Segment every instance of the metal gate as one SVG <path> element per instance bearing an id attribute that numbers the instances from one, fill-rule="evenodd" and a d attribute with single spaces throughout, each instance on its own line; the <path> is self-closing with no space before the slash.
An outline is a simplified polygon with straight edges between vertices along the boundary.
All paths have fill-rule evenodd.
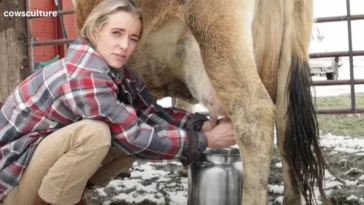
<path id="1" fill-rule="evenodd" d="M 339 108 L 321 109 L 317 109 L 317 114 L 345 114 L 364 113 L 364 107 L 356 107 L 356 100 L 355 85 L 364 84 L 364 79 L 354 79 L 354 69 L 353 56 L 364 56 L 364 50 L 357 51 L 353 51 L 352 40 L 352 29 L 351 22 L 354 20 L 364 20 L 364 14 L 358 15 L 351 15 L 350 6 L 350 0 L 346 0 L 346 4 L 347 16 L 337 16 L 331 17 L 317 18 L 315 22 L 317 23 L 336 22 L 343 21 L 347 21 L 348 33 L 348 39 L 349 51 L 343 52 L 318 53 L 311 53 L 309 58 L 315 58 L 338 57 L 343 57 L 341 56 L 349 57 L 350 69 L 350 80 L 341 80 L 317 81 L 313 82 L 313 86 L 319 86 L 342 85 L 350 85 L 351 89 L 351 108 Z"/>
<path id="2" fill-rule="evenodd" d="M 350 8 L 350 0 L 346 0 L 346 4 L 347 16 L 338 16 L 317 18 L 314 23 L 323 23 L 332 22 L 347 21 L 348 31 L 348 39 L 349 51 L 338 52 L 316 53 L 311 53 L 309 58 L 316 58 L 339 57 L 349 57 L 350 69 L 350 80 L 334 80 L 314 81 L 312 85 L 315 86 L 320 86 L 343 85 L 350 85 L 351 89 L 351 108 L 343 108 L 317 109 L 317 114 L 345 114 L 364 113 L 364 107 L 356 107 L 356 100 L 355 85 L 364 84 L 364 79 L 354 79 L 354 71 L 353 56 L 364 56 L 364 50 L 353 51 L 352 46 L 352 29 L 351 22 L 355 20 L 364 20 L 364 14 L 356 15 L 351 15 Z M 32 43 L 32 46 L 52 45 L 61 44 L 66 44 L 71 42 L 76 39 L 59 39 L 47 41 L 35 42 Z M 58 15 L 62 15 L 73 14 L 75 10 L 60 10 L 56 12 Z M 173 106 L 175 101 L 172 98 L 172 104 Z"/>

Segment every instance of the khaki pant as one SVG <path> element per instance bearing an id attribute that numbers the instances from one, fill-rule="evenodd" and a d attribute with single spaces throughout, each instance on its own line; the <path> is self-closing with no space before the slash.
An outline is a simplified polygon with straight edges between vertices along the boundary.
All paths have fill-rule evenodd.
<path id="1" fill-rule="evenodd" d="M 78 203 L 80 201 L 86 185 L 89 180 L 96 185 L 103 186 L 107 185 L 110 180 L 117 175 L 124 172 L 127 173 L 136 159 L 123 153 L 115 148 L 110 148 L 111 144 L 111 136 L 109 127 L 104 123 L 98 121 L 88 120 L 83 120 L 65 127 L 51 134 L 41 141 L 34 153 L 30 162 L 27 168 L 19 182 L 18 186 L 14 187 L 4 199 L 3 205 L 33 205 L 38 193 L 43 200 L 56 205 L 70 205 Z"/>

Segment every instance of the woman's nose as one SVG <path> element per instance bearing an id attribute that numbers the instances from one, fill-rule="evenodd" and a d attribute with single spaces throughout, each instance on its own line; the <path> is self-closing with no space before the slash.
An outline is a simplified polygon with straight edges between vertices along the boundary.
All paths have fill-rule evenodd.
<path id="1" fill-rule="evenodd" d="M 125 36 L 126 37 L 122 37 L 120 41 L 120 48 L 124 50 L 126 50 L 128 47 L 129 42 L 129 38 Z"/>

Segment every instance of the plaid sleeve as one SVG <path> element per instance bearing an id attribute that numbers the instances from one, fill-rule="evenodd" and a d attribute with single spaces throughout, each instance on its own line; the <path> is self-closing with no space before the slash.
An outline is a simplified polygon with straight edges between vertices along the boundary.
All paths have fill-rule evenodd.
<path id="1" fill-rule="evenodd" d="M 146 121 L 151 118 L 160 118 L 164 120 L 173 126 L 177 126 L 184 129 L 192 129 L 199 132 L 204 122 L 209 119 L 204 115 L 199 113 L 191 113 L 181 109 L 173 107 L 167 108 L 161 106 L 157 104 L 157 100 L 150 94 L 145 85 L 141 80 L 137 78 L 136 81 L 136 89 L 138 93 L 134 103 L 134 106 L 137 110 L 140 117 Z"/>
<path id="2" fill-rule="evenodd" d="M 206 141 L 198 141 L 202 134 L 191 129 L 183 129 L 171 124 L 161 123 L 146 123 L 143 119 L 139 118 L 134 107 L 123 103 L 117 100 L 116 92 L 117 88 L 110 78 L 100 73 L 90 73 L 92 74 L 78 76 L 63 85 L 62 90 L 63 95 L 62 102 L 75 114 L 80 116 L 84 119 L 92 119 L 104 121 L 110 125 L 114 145 L 140 159 L 150 159 L 154 160 L 169 159 L 181 159 L 190 160 L 196 152 L 206 148 Z M 194 140 L 187 140 L 190 138 L 194 138 Z"/>

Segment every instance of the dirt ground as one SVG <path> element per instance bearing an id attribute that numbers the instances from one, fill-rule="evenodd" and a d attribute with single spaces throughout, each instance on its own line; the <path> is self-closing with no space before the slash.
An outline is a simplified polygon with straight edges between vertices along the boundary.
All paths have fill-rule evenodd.
<path id="1" fill-rule="evenodd" d="M 360 156 L 353 154 L 341 152 L 336 152 L 331 149 L 325 149 L 325 158 L 329 166 L 330 172 L 337 177 L 330 177 L 330 179 L 326 179 L 326 188 L 325 190 L 334 205 L 360 205 L 364 204 L 364 200 L 359 200 L 360 198 L 364 199 L 364 174 L 363 170 L 364 166 L 364 156 Z M 282 169 L 277 167 L 272 166 L 269 180 L 269 184 L 282 184 L 282 175 L 281 173 Z M 269 193 L 270 203 L 274 204 L 273 200 L 277 198 L 281 194 L 275 194 Z M 276 151 L 275 153 L 272 164 L 281 162 Z M 357 201 L 353 196 L 358 197 Z"/>
<path id="2" fill-rule="evenodd" d="M 347 200 L 349 199 L 347 198 L 354 195 L 360 198 L 364 199 L 364 171 L 363 173 L 364 165 L 364 155 L 360 156 L 353 154 L 340 152 L 336 153 L 325 152 L 325 156 L 329 164 L 331 171 L 340 179 L 339 181 L 343 180 L 345 186 L 335 186 L 330 196 L 335 205 L 351 205 L 364 204 L 364 200 L 358 201 Z"/>
<path id="3" fill-rule="evenodd" d="M 187 204 L 186 200 L 187 194 L 187 179 L 180 176 L 179 171 L 183 168 L 177 164 L 157 164 L 152 166 L 156 170 L 162 170 L 166 172 L 165 180 L 160 180 L 161 177 L 156 177 L 140 181 L 140 184 L 146 186 L 155 182 L 157 191 L 163 200 L 159 202 L 152 200 L 145 199 L 141 201 L 133 203 L 129 203 L 124 200 L 118 200 L 116 196 L 123 192 L 130 197 L 137 199 L 144 194 L 141 188 L 137 196 L 138 187 L 128 188 L 123 189 L 123 186 L 119 189 L 112 187 L 105 188 L 102 195 L 96 188 L 87 190 L 87 197 L 91 205 L 99 205 L 103 204 L 118 205 L 168 205 Z M 331 172 L 339 178 L 331 177 L 326 178 L 326 188 L 325 190 L 328 194 L 334 205 L 355 205 L 364 204 L 364 175 L 363 171 L 364 165 L 364 155 L 361 156 L 354 154 L 343 152 L 337 152 L 330 148 L 325 148 L 325 156 Z M 269 180 L 269 186 L 276 185 L 282 187 L 282 167 L 276 165 L 280 163 L 280 159 L 275 148 Z M 269 189 L 269 204 L 281 204 L 279 199 L 282 199 L 282 193 L 273 189 Z M 171 200 L 170 195 L 171 192 L 177 192 L 184 193 L 184 198 L 178 202 Z M 140 170 L 140 168 L 133 168 L 133 171 L 147 172 L 149 170 Z M 138 176 L 125 179 L 124 180 L 138 179 Z M 154 197 L 158 199 L 159 196 Z"/>
<path id="4" fill-rule="evenodd" d="M 133 172 L 139 173 L 129 178 L 119 179 L 121 185 L 111 186 L 104 189 L 100 189 L 96 188 L 87 190 L 87 197 L 92 205 L 132 205 L 187 205 L 187 199 L 188 179 L 181 177 L 178 173 L 182 168 L 179 164 L 173 163 L 169 164 L 151 164 L 149 168 L 144 168 L 140 166 L 133 167 Z M 329 142 L 335 144 L 334 146 L 324 146 L 325 157 L 329 166 L 329 172 L 326 176 L 325 185 L 325 190 L 334 205 L 364 205 L 364 141 L 361 141 L 355 152 L 356 141 L 351 141 L 348 146 L 343 138 L 339 138 Z M 363 139 L 363 127 L 364 119 L 362 115 L 357 114 L 355 115 L 319 115 L 318 118 L 322 136 L 331 133 L 337 136 L 349 136 L 358 139 Z M 281 204 L 283 185 L 279 155 L 275 149 L 269 178 L 268 195 L 270 205 L 277 204 Z M 342 96 L 321 97 L 317 98 L 317 104 L 319 108 L 342 107 L 350 107 L 350 99 L 349 95 L 340 95 Z M 356 99 L 358 107 L 364 105 L 364 94 L 357 94 Z M 140 173 L 149 173 L 155 172 L 157 174 L 144 180 Z M 148 190 L 149 184 L 155 190 Z M 164 175 L 158 172 L 165 171 Z M 131 187 L 127 184 L 133 184 Z"/>

